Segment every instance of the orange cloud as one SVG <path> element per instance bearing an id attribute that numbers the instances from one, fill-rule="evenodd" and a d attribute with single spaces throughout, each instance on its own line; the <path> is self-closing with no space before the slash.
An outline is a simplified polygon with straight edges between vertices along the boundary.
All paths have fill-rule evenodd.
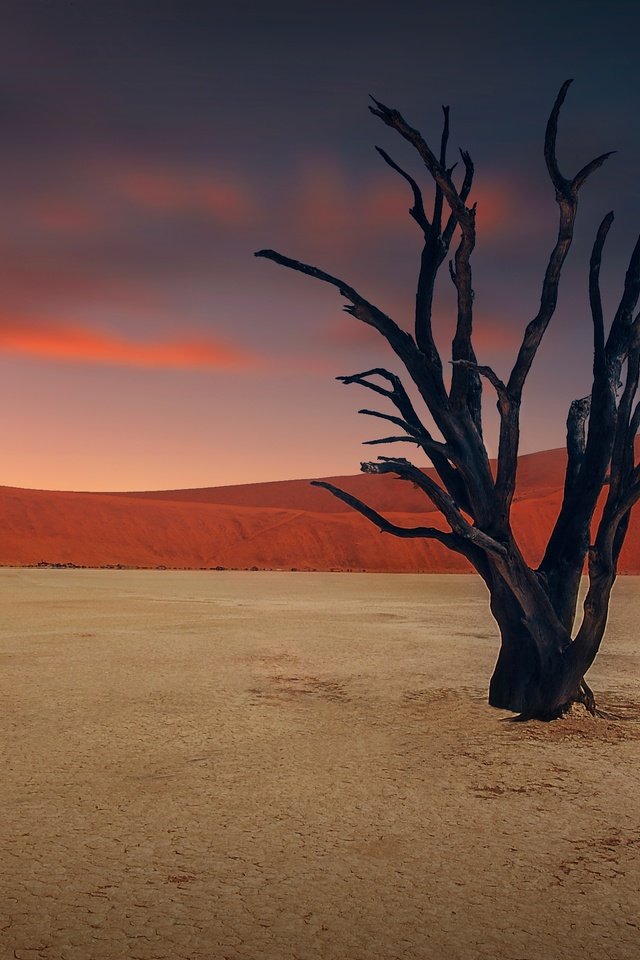
<path id="1" fill-rule="evenodd" d="M 129 201 L 142 208 L 154 213 L 185 214 L 202 214 L 228 226 L 247 224 L 257 211 L 252 189 L 248 185 L 236 178 L 185 172 L 166 172 L 155 170 L 134 169 L 118 175 L 115 184 L 117 190 Z"/>
<path id="2" fill-rule="evenodd" d="M 469 203 L 477 202 L 476 222 L 478 234 L 478 242 L 481 243 L 483 237 L 498 237 L 502 234 L 511 236 L 516 231 L 522 229 L 530 218 L 525 218 L 520 223 L 520 213 L 522 201 L 516 184 L 507 177 L 501 178 L 480 176 L 477 183 L 472 190 Z"/>
<path id="3" fill-rule="evenodd" d="M 249 222 L 256 212 L 256 207 L 250 191 L 248 187 L 228 182 L 218 181 L 210 177 L 204 180 L 198 185 L 197 196 L 197 205 L 219 222 L 231 225 L 241 225 Z"/>
<path id="4" fill-rule="evenodd" d="M 496 318 L 482 313 L 477 313 L 474 318 L 473 335 L 474 348 L 479 355 L 497 353 L 514 350 L 520 343 L 524 330 L 519 330 Z"/>
<path id="5" fill-rule="evenodd" d="M 293 227 L 313 244 L 343 256 L 400 235 L 413 236 L 417 230 L 408 212 L 413 203 L 412 192 L 404 180 L 386 168 L 356 179 L 336 157 L 327 156 L 308 159 L 299 170 L 297 186 L 293 192 L 291 214 Z M 509 237 L 521 231 L 519 185 L 508 177 L 492 172 L 487 175 L 478 175 L 468 203 L 477 202 L 477 221 L 479 242 Z M 427 217 L 431 215 L 435 187 L 425 171 L 415 174 L 422 188 Z M 444 218 L 450 213 L 445 202 Z"/>
<path id="6" fill-rule="evenodd" d="M 259 358 L 226 342 L 209 339 L 181 341 L 177 340 L 149 343 L 129 340 L 115 335 L 68 324 L 51 322 L 43 323 L 25 318 L 0 320 L 0 353 L 60 362 L 137 367 L 143 368 L 240 370 L 256 366 Z"/>
<path id="7" fill-rule="evenodd" d="M 498 177 L 494 174 L 484 177 L 480 174 L 472 190 L 468 203 L 477 203 L 476 220 L 480 242 L 483 237 L 492 237 L 512 231 L 518 219 L 520 201 L 516 184 L 507 177 Z M 372 178 L 362 193 L 363 215 L 374 228 L 398 230 L 408 221 L 408 209 L 414 201 L 407 183 L 391 175 Z M 433 183 L 425 176 L 418 178 L 422 186 L 425 208 L 430 218 L 433 202 Z M 446 221 L 449 211 L 445 202 L 443 217 Z"/>

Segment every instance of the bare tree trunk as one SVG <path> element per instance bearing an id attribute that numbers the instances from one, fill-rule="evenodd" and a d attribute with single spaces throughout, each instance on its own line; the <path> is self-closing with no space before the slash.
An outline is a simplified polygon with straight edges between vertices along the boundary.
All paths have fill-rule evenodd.
<path id="1" fill-rule="evenodd" d="M 492 558 L 481 571 L 490 593 L 490 608 L 500 632 L 500 649 L 489 687 L 489 701 L 490 705 L 528 716 L 549 716 L 557 714 L 579 691 L 579 679 L 575 682 L 567 676 L 565 656 L 571 644 L 571 637 L 557 618 L 540 580 L 527 566 L 514 543 L 506 560 Z"/>

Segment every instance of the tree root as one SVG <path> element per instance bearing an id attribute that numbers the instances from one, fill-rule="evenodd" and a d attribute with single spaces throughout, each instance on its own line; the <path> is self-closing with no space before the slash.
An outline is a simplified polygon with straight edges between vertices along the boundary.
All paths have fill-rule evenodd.
<path id="1" fill-rule="evenodd" d="M 573 702 L 577 702 L 582 703 L 590 714 L 595 717 L 602 719 L 621 719 L 615 715 L 606 711 L 601 710 L 597 707 L 594 693 L 583 678 L 580 687 L 578 695 Z"/>
<path id="2" fill-rule="evenodd" d="M 582 703 L 590 714 L 595 717 L 599 715 L 596 705 L 595 695 L 587 683 L 584 678 L 582 678 L 577 696 L 573 700 L 573 702 Z"/>
<path id="3" fill-rule="evenodd" d="M 533 720 L 544 722 L 550 722 L 564 717 L 571 709 L 577 699 L 571 699 L 557 708 L 548 712 L 542 711 L 533 711 L 521 713 L 510 719 L 514 722 L 527 722 Z"/>
<path id="4" fill-rule="evenodd" d="M 588 713 L 593 717 L 609 719 L 610 715 L 601 711 L 597 707 L 594 693 L 583 678 L 576 694 L 558 707 L 547 712 L 543 711 L 536 711 L 524 712 L 512 718 L 512 722 L 526 722 L 532 720 L 547 722 L 563 718 L 570 712 L 574 704 L 578 703 L 584 706 Z"/>

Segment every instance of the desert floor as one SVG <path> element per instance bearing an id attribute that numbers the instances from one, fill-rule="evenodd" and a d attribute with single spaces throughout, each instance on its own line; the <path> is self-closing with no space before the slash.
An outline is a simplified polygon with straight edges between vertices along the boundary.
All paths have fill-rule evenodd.
<path id="1" fill-rule="evenodd" d="M 1 569 L 3 728 L 8 732 L 3 762 L 3 853 L 0 915 L 1 956 L 21 960 L 232 960 L 569 960 L 637 960 L 640 955 L 640 643 L 640 581 L 623 577 L 616 587 L 609 634 L 590 681 L 616 719 L 571 718 L 551 724 L 515 724 L 484 704 L 486 686 L 497 648 L 482 584 L 474 577 L 393 575 Z"/>

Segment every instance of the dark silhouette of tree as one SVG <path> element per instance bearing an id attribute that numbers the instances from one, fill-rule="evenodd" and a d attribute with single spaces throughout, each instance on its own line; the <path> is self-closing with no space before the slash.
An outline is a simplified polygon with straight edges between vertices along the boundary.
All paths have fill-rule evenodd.
<path id="1" fill-rule="evenodd" d="M 611 154 L 606 153 L 589 162 L 571 179 L 561 173 L 556 154 L 558 116 L 571 81 L 565 82 L 557 96 L 546 127 L 544 154 L 559 210 L 559 230 L 543 278 L 539 310 L 526 327 L 510 376 L 504 383 L 491 368 L 477 363 L 473 345 L 473 298 L 471 257 L 476 241 L 475 204 L 468 206 L 475 171 L 469 154 L 461 150 L 465 176 L 457 186 L 447 159 L 450 114 L 446 106 L 438 156 L 400 113 L 375 100 L 369 110 L 414 147 L 436 186 L 431 216 L 427 215 L 420 185 L 381 148 L 376 148 L 384 161 L 408 183 L 414 197 L 410 213 L 424 236 L 415 303 L 415 327 L 413 336 L 342 279 L 268 249 L 255 254 L 335 286 L 346 300 L 345 311 L 379 331 L 397 355 L 420 395 L 440 436 L 434 436 L 422 421 L 398 375 L 381 367 L 338 379 L 363 386 L 392 403 L 394 414 L 366 409 L 359 412 L 388 421 L 401 432 L 372 443 L 411 442 L 423 451 L 433 464 L 439 483 L 403 457 L 383 457 L 361 464 L 362 472 L 394 475 L 419 487 L 445 517 L 450 530 L 399 527 L 353 496 L 324 481 L 314 481 L 387 532 L 399 537 L 430 537 L 468 558 L 488 587 L 491 610 L 500 630 L 501 646 L 489 690 L 489 704 L 530 717 L 552 718 L 563 713 L 574 700 L 596 713 L 595 698 L 584 678 L 597 655 L 605 629 L 610 598 L 632 507 L 640 497 L 640 467 L 634 461 L 634 439 L 640 425 L 640 403 L 635 402 L 640 370 L 640 314 L 633 317 L 640 291 L 640 238 L 633 251 L 619 304 L 606 332 L 599 285 L 600 260 L 614 213 L 606 214 L 595 237 L 589 267 L 589 295 L 593 327 L 594 357 L 591 395 L 572 402 L 567 419 L 567 464 L 562 503 L 543 558 L 537 570 L 527 565 L 513 534 L 510 513 L 516 483 L 522 390 L 546 329 L 555 312 L 562 268 L 572 242 L 580 188 Z M 432 305 L 436 278 L 455 237 L 457 245 L 448 269 L 457 294 L 457 321 L 452 347 L 451 383 L 447 386 L 432 329 Z M 483 439 L 481 401 L 483 384 L 496 393 L 500 424 L 497 464 L 493 472 Z M 589 583 L 579 624 L 574 630 L 581 576 L 587 559 Z M 593 516 L 602 493 L 604 507 L 597 525 Z"/>

